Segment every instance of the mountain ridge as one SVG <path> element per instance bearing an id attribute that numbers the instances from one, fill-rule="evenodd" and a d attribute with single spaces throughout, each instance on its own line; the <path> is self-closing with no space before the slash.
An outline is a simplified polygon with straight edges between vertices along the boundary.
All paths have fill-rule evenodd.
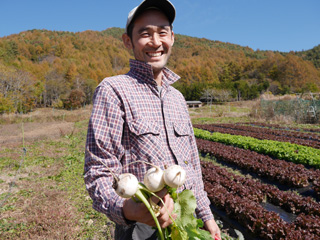
<path id="1" fill-rule="evenodd" d="M 18 109 L 21 102 L 26 106 L 21 108 L 28 109 L 35 106 L 50 106 L 54 105 L 66 107 L 72 91 L 78 90 L 83 93 L 82 103 L 90 103 L 94 89 L 99 82 L 105 77 L 125 73 L 130 69 L 128 59 L 133 57 L 132 53 L 125 48 L 120 37 L 125 30 L 121 28 L 109 28 L 102 31 L 92 31 L 74 32 L 42 30 L 34 29 L 0 38 L 0 104 L 9 106 L 0 108 L 0 113 L 12 109 Z M 198 100 L 205 89 L 222 89 L 230 91 L 231 99 L 253 99 L 268 90 L 274 94 L 281 94 L 311 91 L 316 93 L 320 88 L 320 44 L 309 50 L 296 52 L 262 51 L 234 44 L 183 35 L 175 33 L 175 45 L 167 66 L 182 77 L 174 86 L 181 91 L 187 100 Z M 16 87 L 21 81 L 25 84 L 20 89 Z M 12 97 L 19 93 L 21 97 Z"/>

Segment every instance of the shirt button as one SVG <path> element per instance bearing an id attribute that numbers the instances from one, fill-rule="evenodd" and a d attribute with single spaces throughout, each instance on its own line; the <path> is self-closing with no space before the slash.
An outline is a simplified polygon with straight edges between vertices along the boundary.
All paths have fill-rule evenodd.
<path id="1" fill-rule="evenodd" d="M 188 165 L 188 161 L 184 161 L 185 164 Z"/>

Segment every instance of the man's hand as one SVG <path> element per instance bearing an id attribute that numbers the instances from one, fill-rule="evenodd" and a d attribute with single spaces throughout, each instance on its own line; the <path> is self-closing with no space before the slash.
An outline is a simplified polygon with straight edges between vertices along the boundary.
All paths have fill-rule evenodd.
<path id="1" fill-rule="evenodd" d="M 221 239 L 221 235 L 220 230 L 218 226 L 215 221 L 215 220 L 211 219 L 213 220 L 209 220 L 204 223 L 204 228 L 208 231 L 209 231 L 213 239 L 219 239 L 219 240 Z"/>
<path id="2" fill-rule="evenodd" d="M 137 203 L 130 198 L 124 201 L 123 210 L 124 215 L 126 219 L 143 223 L 152 226 L 156 226 L 155 222 L 150 213 L 146 207 L 143 203 Z M 161 228 L 165 228 L 171 224 L 172 224 L 172 221 L 170 217 L 169 218 L 169 213 L 175 220 L 176 216 L 171 214 L 173 213 L 174 208 L 174 202 L 173 200 L 167 192 L 165 188 L 160 191 L 156 193 L 163 201 L 165 205 L 164 207 L 162 203 L 161 204 L 159 199 L 155 197 L 151 197 L 151 200 L 155 203 L 160 205 L 160 213 L 158 217 L 157 216 Z"/>

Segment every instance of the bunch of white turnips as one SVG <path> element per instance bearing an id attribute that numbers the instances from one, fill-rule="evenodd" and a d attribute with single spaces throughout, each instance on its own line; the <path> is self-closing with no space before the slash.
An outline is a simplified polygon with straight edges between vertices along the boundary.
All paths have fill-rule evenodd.
<path id="1" fill-rule="evenodd" d="M 146 163 L 152 166 L 146 173 L 144 176 L 144 184 L 140 183 L 134 174 L 129 173 L 125 173 L 118 176 L 118 177 L 105 165 L 110 171 L 114 178 L 114 182 L 113 186 L 117 194 L 123 198 L 132 198 L 137 199 L 144 203 L 147 208 L 151 214 L 155 222 L 158 229 L 159 236 L 161 240 L 165 240 L 164 234 L 158 221 L 157 216 L 159 216 L 160 207 L 145 196 L 154 196 L 160 200 L 164 206 L 163 200 L 154 193 L 159 191 L 163 189 L 166 185 L 171 188 L 177 188 L 183 185 L 185 181 L 186 177 L 186 172 L 182 167 L 178 165 L 174 165 L 170 166 L 163 170 L 161 168 L 150 163 Z M 173 220 L 172 216 L 169 217 Z"/>
<path id="2" fill-rule="evenodd" d="M 208 231 L 202 230 L 203 224 L 202 220 L 194 218 L 194 210 L 196 206 L 196 199 L 191 190 L 186 189 L 177 195 L 176 190 L 185 183 L 186 177 L 186 171 L 179 165 L 172 165 L 163 169 L 148 162 L 140 161 L 135 162 L 142 162 L 152 166 L 146 173 L 144 176 L 143 183 L 139 182 L 136 176 L 130 173 L 126 173 L 116 176 L 107 165 L 102 162 L 114 177 L 114 182 L 113 187 L 118 195 L 123 198 L 131 198 L 135 201 L 140 201 L 145 205 L 153 218 L 156 224 L 158 231 L 158 237 L 162 240 L 206 240 L 213 239 Z M 180 209 L 180 219 L 174 219 L 168 211 L 170 217 L 173 223 L 165 229 L 162 229 L 157 218 L 159 216 L 161 207 L 150 199 L 153 196 L 159 200 L 165 208 L 163 200 L 155 194 L 164 188 L 167 188 L 168 192 L 174 200 L 175 208 Z"/>

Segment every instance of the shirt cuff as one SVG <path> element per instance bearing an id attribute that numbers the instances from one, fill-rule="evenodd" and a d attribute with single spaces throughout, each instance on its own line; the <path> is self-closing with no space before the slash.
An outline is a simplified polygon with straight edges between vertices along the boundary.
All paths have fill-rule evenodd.
<path id="1" fill-rule="evenodd" d="M 203 222 L 207 222 L 206 221 L 214 219 L 213 213 L 212 212 L 210 206 L 206 207 L 205 209 L 201 209 L 201 211 L 198 210 L 200 209 L 196 209 L 197 217 L 200 218 Z"/>

